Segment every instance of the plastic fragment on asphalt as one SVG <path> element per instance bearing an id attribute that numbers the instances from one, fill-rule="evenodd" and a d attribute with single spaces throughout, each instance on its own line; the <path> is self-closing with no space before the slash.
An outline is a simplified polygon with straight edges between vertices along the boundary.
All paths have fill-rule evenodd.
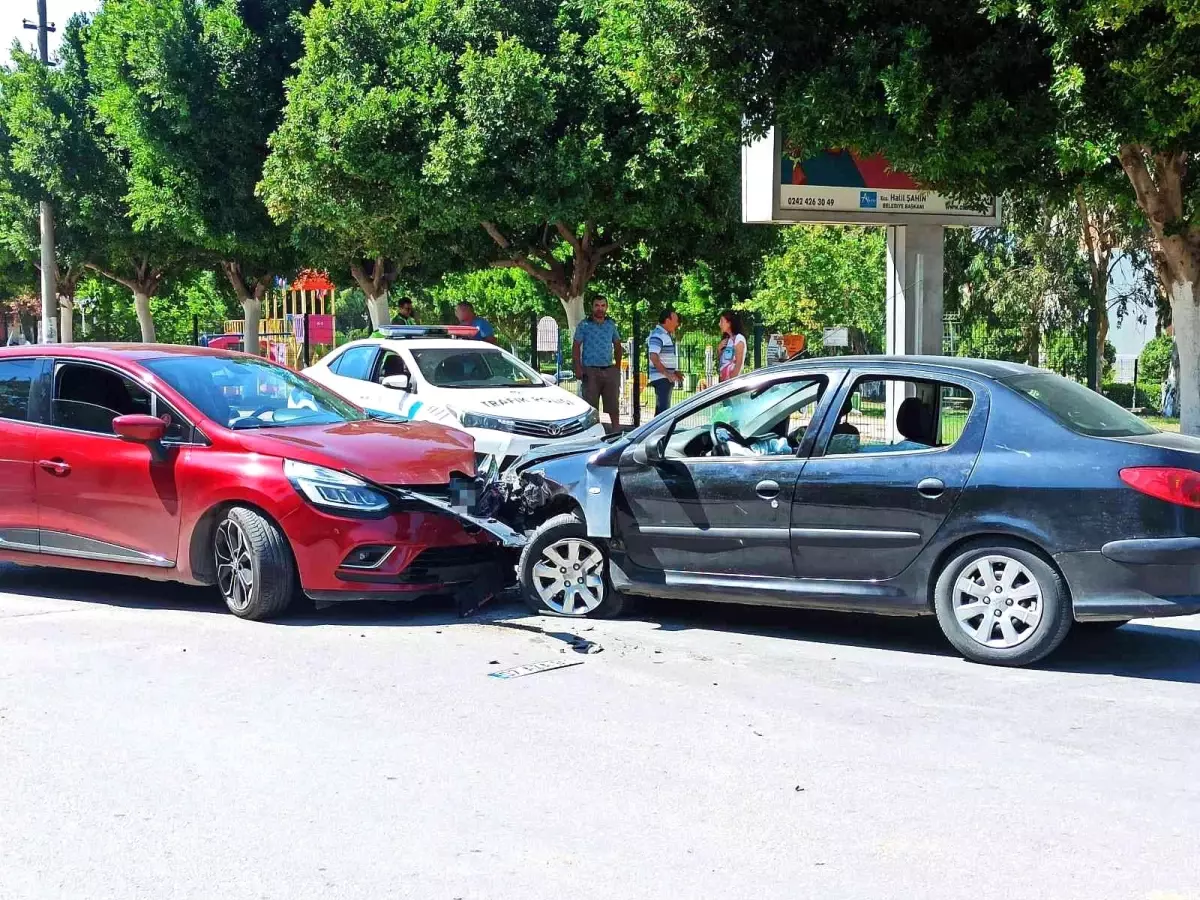
<path id="1" fill-rule="evenodd" d="M 505 680 L 583 664 L 583 660 L 576 660 L 566 659 L 527 664 L 503 670 L 488 673 L 489 677 Z"/>

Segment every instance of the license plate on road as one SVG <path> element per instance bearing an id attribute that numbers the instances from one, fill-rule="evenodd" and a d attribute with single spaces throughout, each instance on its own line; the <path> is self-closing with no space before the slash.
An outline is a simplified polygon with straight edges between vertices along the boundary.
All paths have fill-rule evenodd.
<path id="1" fill-rule="evenodd" d="M 581 665 L 584 660 L 555 660 L 528 664 L 504 670 L 489 673 L 490 677 L 501 679 L 510 679 L 566 667 Z"/>

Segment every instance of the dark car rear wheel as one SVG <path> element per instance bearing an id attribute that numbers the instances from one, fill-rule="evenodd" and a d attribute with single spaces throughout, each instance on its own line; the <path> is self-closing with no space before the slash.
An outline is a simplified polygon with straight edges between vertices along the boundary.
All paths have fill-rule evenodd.
<path id="1" fill-rule="evenodd" d="M 1058 647 L 1070 630 L 1073 619 L 1065 583 L 1051 564 L 1041 555 L 1016 543 L 982 542 L 967 546 L 945 565 L 937 580 L 934 599 L 938 621 L 948 640 L 966 657 L 977 662 L 1013 666 L 1027 665 L 1042 659 Z"/>
<path id="2" fill-rule="evenodd" d="M 213 548 L 218 587 L 229 610 L 241 618 L 262 621 L 277 617 L 286 611 L 295 593 L 295 572 L 290 551 L 283 533 L 275 523 L 254 510 L 243 507 L 233 507 L 226 512 L 214 531 Z"/>
<path id="3" fill-rule="evenodd" d="M 534 612 L 576 618 L 587 617 L 610 618 L 619 615 L 624 605 L 624 596 L 613 589 L 608 578 L 608 558 L 602 544 L 589 537 L 584 521 L 576 513 L 553 517 L 536 529 L 522 553 L 518 567 L 518 576 L 525 601 Z"/>

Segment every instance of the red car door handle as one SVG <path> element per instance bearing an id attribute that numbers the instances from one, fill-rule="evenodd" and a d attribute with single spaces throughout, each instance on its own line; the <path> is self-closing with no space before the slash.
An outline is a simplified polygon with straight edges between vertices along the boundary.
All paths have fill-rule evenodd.
<path id="1" fill-rule="evenodd" d="M 39 466 L 57 476 L 65 476 L 71 473 L 71 465 L 60 459 L 42 460 L 38 462 Z"/>

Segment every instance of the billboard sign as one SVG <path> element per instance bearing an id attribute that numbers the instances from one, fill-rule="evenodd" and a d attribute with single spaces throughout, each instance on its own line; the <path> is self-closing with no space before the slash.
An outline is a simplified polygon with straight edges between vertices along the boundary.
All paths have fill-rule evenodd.
<path id="1" fill-rule="evenodd" d="M 748 223 L 787 224 L 804 222 L 834 224 L 887 225 L 998 226 L 999 222 L 998 202 L 994 199 L 980 208 L 966 206 L 924 188 L 909 175 L 895 170 L 882 155 L 863 155 L 849 149 L 833 149 L 808 154 L 785 142 L 776 128 L 765 137 L 743 148 L 743 221 Z"/>

